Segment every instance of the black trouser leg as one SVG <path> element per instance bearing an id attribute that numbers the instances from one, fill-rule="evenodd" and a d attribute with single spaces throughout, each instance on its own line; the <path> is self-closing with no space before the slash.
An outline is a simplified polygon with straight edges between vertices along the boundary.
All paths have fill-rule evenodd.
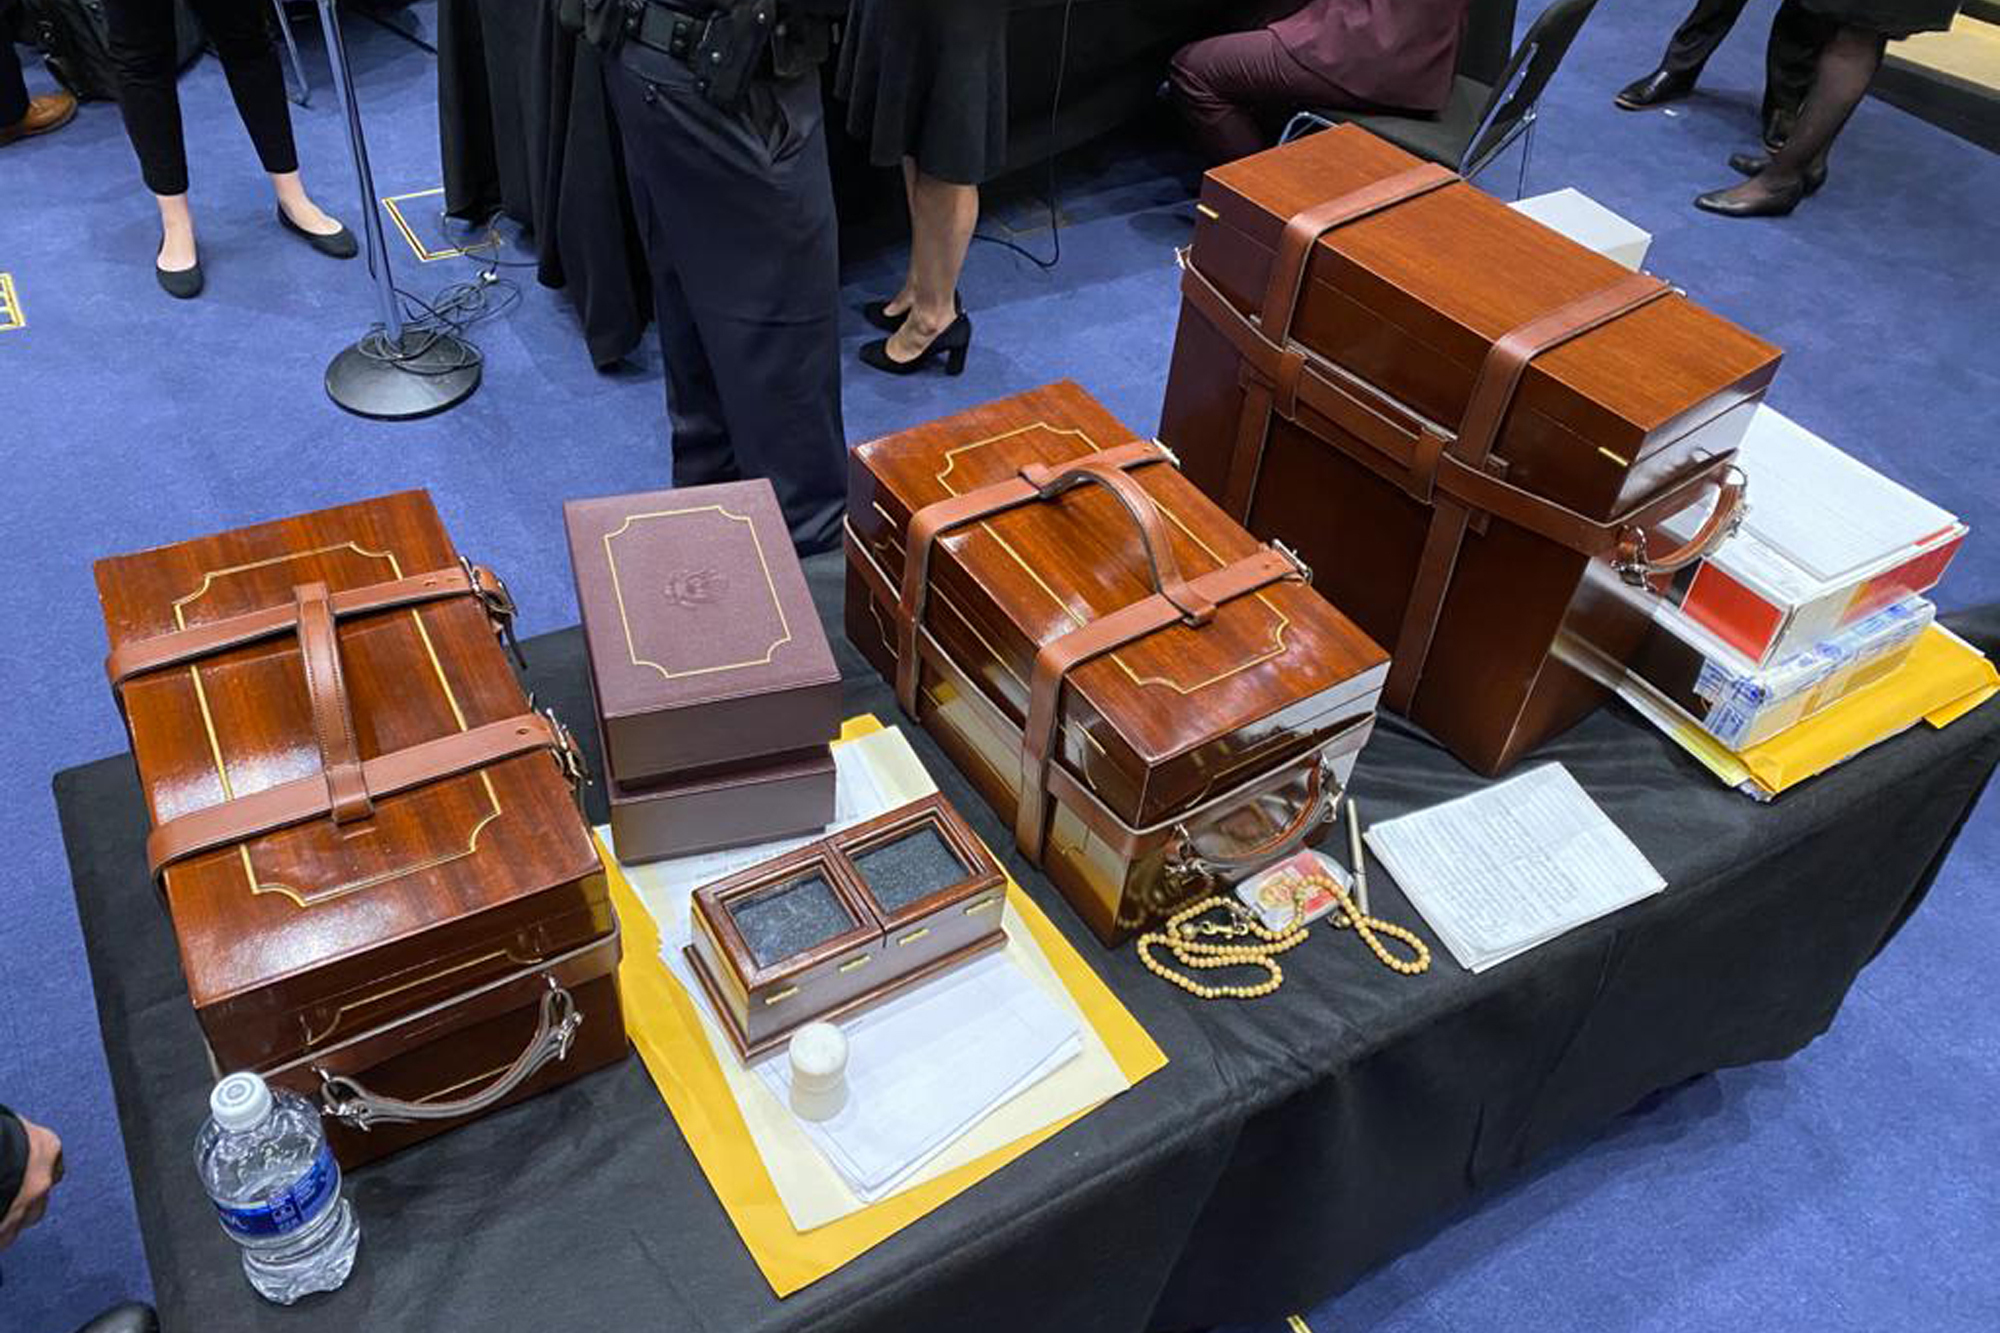
<path id="1" fill-rule="evenodd" d="M 1663 68 L 1678 73 L 1697 75 L 1729 33 L 1749 0 L 1698 0 L 1693 10 L 1672 36 L 1662 62 Z"/>
<path id="2" fill-rule="evenodd" d="M 675 477 L 725 472 L 725 456 L 740 474 L 770 479 L 796 543 L 804 550 L 829 549 L 838 539 L 845 500 L 846 456 L 839 392 L 837 236 L 817 79 L 756 84 L 745 110 L 724 113 L 701 97 L 686 66 L 630 43 L 606 73 L 652 268 L 672 276 L 655 282 L 674 433 Z"/>
<path id="3" fill-rule="evenodd" d="M 30 100 L 17 50 L 8 36 L 0 31 L 0 127 L 12 126 L 23 120 L 28 114 Z"/>
<path id="4" fill-rule="evenodd" d="M 154 194 L 171 196 L 187 193 L 188 177 L 180 107 L 175 86 L 175 25 L 172 6 L 159 0 L 104 0 L 109 36 L 108 53 L 117 71 L 120 110 L 146 184 Z"/>
<path id="5" fill-rule="evenodd" d="M 298 164 L 283 73 L 268 25 L 270 8 L 259 0 L 192 0 L 192 6 L 221 61 L 238 111 L 266 173 L 283 174 L 297 171 Z"/>
<path id="6" fill-rule="evenodd" d="M 1799 0 L 1784 0 L 1774 17 L 1766 54 L 1766 81 L 1763 109 L 1767 121 L 1773 111 L 1797 113 L 1811 88 L 1821 49 L 1838 29 L 1838 23 L 1813 13 Z"/>

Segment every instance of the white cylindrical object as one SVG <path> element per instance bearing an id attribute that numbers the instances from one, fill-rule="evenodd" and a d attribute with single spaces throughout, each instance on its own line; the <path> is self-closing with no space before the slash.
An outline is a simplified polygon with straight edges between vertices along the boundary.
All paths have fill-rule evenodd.
<path id="1" fill-rule="evenodd" d="M 790 1104 L 795 1114 L 808 1121 L 825 1121 L 839 1113 L 849 1099 L 846 1072 L 849 1052 L 847 1040 L 839 1028 L 829 1023 L 815 1022 L 800 1028 L 788 1043 L 791 1073 Z"/>

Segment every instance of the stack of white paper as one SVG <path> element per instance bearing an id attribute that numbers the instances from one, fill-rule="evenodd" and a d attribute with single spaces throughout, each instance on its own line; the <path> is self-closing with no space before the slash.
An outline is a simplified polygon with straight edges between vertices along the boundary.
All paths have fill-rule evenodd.
<path id="1" fill-rule="evenodd" d="M 991 954 L 890 1002 L 840 1024 L 849 1041 L 849 1102 L 834 1118 L 800 1123 L 856 1195 L 871 1203 L 896 1191 L 904 1180 L 991 1112 L 1081 1053 L 1081 1036 L 1075 1022 L 1002 954 Z M 791 1073 L 788 1053 L 782 1049 L 756 1063 L 754 1070 L 780 1100 L 788 1103 Z"/>
<path id="2" fill-rule="evenodd" d="M 1576 927 L 1665 889 L 1665 880 L 1560 764 L 1549 764 L 1465 797 L 1373 826 L 1366 841 L 1450 952 L 1466 968 L 1477 973 Z"/>

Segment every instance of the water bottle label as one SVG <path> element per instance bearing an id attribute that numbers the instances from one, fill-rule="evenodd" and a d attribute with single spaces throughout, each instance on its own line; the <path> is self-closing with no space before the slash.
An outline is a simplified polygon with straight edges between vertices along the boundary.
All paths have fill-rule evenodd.
<path id="1" fill-rule="evenodd" d="M 216 1205 L 223 1229 L 239 1237 L 264 1238 L 286 1234 L 311 1222 L 338 1197 L 342 1178 L 330 1147 L 323 1143 L 307 1171 L 289 1188 L 259 1205 L 239 1208 Z"/>

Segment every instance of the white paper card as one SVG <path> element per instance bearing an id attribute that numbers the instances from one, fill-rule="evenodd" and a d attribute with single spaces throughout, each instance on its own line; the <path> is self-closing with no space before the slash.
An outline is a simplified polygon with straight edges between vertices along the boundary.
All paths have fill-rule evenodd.
<path id="1" fill-rule="evenodd" d="M 1477 973 L 1569 930 L 1663 890 L 1665 880 L 1560 764 L 1548 764 L 1473 794 L 1373 826 L 1366 842 L 1462 966 Z"/>

